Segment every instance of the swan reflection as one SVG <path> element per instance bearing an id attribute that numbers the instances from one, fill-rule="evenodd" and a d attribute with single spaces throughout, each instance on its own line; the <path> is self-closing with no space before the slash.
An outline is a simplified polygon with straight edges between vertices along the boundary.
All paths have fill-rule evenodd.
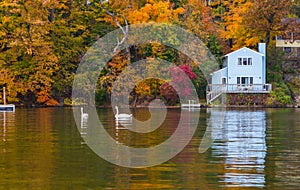
<path id="1" fill-rule="evenodd" d="M 81 144 L 85 144 L 87 143 L 83 140 L 86 136 L 87 138 L 88 130 L 88 114 L 83 112 L 83 108 L 81 108 L 81 117 L 80 134 L 82 138 L 81 140 Z"/>
<path id="2" fill-rule="evenodd" d="M 212 154 L 216 157 L 224 158 L 224 169 L 225 173 L 221 176 L 221 182 L 227 187 L 264 187 L 265 183 L 265 176 L 264 172 L 266 151 L 267 151 L 265 136 L 266 130 L 266 126 L 265 111 L 227 111 L 225 120 L 223 125 L 219 128 L 213 127 L 218 125 L 213 124 L 214 119 L 211 117 L 212 127 L 212 134 L 215 138 L 212 147 L 213 151 Z"/>
<path id="3" fill-rule="evenodd" d="M 132 126 L 132 120 L 130 119 L 128 120 L 116 120 L 116 129 L 128 129 L 126 128 Z"/>

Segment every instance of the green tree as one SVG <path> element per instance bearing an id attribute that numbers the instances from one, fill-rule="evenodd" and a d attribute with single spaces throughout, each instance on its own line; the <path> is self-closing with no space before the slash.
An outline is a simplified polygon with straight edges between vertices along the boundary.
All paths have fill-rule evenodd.
<path id="1" fill-rule="evenodd" d="M 54 80 L 52 93 L 54 97 L 62 102 L 65 97 L 70 97 L 74 73 L 76 72 L 77 66 L 80 63 L 81 59 L 88 49 L 96 40 L 104 35 L 112 29 L 111 25 L 100 20 L 102 19 L 104 14 L 100 11 L 98 7 L 86 4 L 86 1 L 69 1 L 63 0 L 54 2 L 49 12 L 49 20 L 54 27 L 51 30 L 51 40 L 55 45 L 53 50 L 57 57 L 58 57 L 59 69 L 53 76 L 53 80 Z"/>
<path id="2" fill-rule="evenodd" d="M 51 93 L 53 81 L 52 76 L 58 69 L 58 57 L 52 52 L 53 44 L 50 39 L 50 30 L 52 26 L 48 19 L 48 15 L 49 3 L 35 0 L 21 1 L 9 1 L 5 0 L 0 2 L 0 26 L 1 30 L 0 35 L 1 46 L 0 67 L 0 83 L 7 86 L 8 92 L 8 100 L 16 102 L 26 99 L 33 102 L 37 101 L 39 103 L 56 103 L 52 100 Z"/>

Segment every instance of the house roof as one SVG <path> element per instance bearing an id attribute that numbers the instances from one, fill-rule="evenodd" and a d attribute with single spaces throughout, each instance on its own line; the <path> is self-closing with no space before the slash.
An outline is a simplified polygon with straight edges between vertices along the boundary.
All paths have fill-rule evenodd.
<path id="1" fill-rule="evenodd" d="M 249 48 L 245 47 L 241 48 L 232 52 L 225 55 L 224 57 L 226 57 L 230 55 L 238 52 L 241 51 L 247 50 L 255 53 L 259 55 L 263 56 L 265 55 L 261 53 L 253 50 Z"/>
<path id="2" fill-rule="evenodd" d="M 228 67 L 224 67 L 224 68 L 217 70 L 211 73 L 212 74 L 216 74 L 214 73 L 220 72 L 224 70 L 228 69 Z"/>

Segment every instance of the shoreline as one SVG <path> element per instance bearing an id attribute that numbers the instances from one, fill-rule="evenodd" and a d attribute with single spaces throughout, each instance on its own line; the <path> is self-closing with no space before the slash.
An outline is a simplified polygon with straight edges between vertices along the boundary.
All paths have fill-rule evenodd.
<path id="1" fill-rule="evenodd" d="M 204 104 L 199 107 L 201 108 L 194 108 L 194 109 L 213 108 L 300 108 L 300 105 L 272 105 L 268 106 L 262 105 L 208 105 Z M 17 108 L 50 108 L 69 107 L 76 107 L 87 106 L 85 105 L 66 105 L 48 106 L 39 106 L 35 105 L 31 106 L 17 105 L 14 106 Z M 139 105 L 139 106 L 132 107 L 134 106 L 129 106 L 130 109 L 141 108 L 163 108 L 159 106 L 144 106 Z M 97 105 L 94 107 L 99 108 L 111 108 L 111 105 Z M 166 108 L 171 109 L 178 109 L 183 107 L 179 106 L 165 106 Z M 191 109 L 193 109 L 192 106 Z"/>

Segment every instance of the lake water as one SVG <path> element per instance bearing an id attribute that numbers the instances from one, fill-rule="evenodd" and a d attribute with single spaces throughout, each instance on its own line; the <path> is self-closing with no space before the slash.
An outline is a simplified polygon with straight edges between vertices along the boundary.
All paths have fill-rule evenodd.
<path id="1" fill-rule="evenodd" d="M 215 120 L 216 115 L 214 109 L 201 109 L 199 124 L 191 141 L 180 153 L 170 160 L 155 166 L 144 168 L 128 168 L 115 165 L 101 158 L 91 150 L 81 136 L 88 135 L 88 131 L 78 130 L 76 126 L 71 108 L 36 108 L 34 109 L 16 109 L 16 113 L 0 113 L 0 189 L 230 189 L 234 187 L 241 189 L 298 189 L 300 185 L 300 109 L 238 109 L 226 110 L 225 118 L 223 124 Z M 100 119 L 107 131 L 118 143 L 138 147 L 152 146 L 163 142 L 170 136 L 174 134 L 180 115 L 180 109 L 168 109 L 167 118 L 162 127 L 152 132 L 143 134 L 132 133 L 125 129 L 119 129 L 120 125 L 116 126 L 112 109 L 98 109 Z M 209 125 L 210 133 L 214 140 L 208 150 L 203 153 L 198 152 L 199 145 Z M 132 111 L 135 116 L 143 121 L 149 119 L 149 112 L 145 109 L 137 109 Z"/>

